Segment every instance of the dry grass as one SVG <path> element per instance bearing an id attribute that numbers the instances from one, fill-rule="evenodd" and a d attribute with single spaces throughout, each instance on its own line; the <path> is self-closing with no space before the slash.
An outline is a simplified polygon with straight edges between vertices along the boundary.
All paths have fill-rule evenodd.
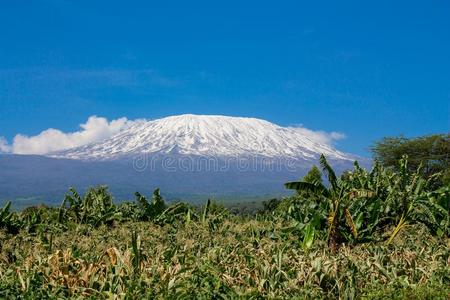
<path id="1" fill-rule="evenodd" d="M 437 239 L 428 234 L 425 228 L 418 226 L 406 230 L 404 236 L 399 236 L 394 245 L 374 244 L 361 244 L 354 247 L 344 246 L 333 256 L 321 241 L 317 241 L 312 249 L 304 250 L 295 235 L 283 233 L 282 224 L 232 217 L 227 219 L 214 230 L 203 224 L 194 222 L 177 228 L 171 225 L 161 227 L 148 223 L 126 223 L 112 228 L 106 227 L 91 229 L 83 227 L 54 235 L 51 247 L 40 237 L 22 233 L 12 236 L 1 233 L 0 279 L 0 297 L 13 298 L 20 295 L 26 298 L 61 297 L 126 298 L 262 298 L 377 298 L 384 297 L 446 299 L 450 292 L 450 254 L 448 238 Z M 132 246 L 132 231 L 136 231 L 138 252 Z"/>

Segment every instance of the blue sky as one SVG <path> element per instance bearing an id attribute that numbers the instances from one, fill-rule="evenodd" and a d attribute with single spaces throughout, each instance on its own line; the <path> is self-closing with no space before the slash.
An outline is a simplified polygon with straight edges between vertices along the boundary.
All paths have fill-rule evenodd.
<path id="1" fill-rule="evenodd" d="M 149 119 L 184 113 L 259 117 L 282 125 L 302 124 L 309 129 L 342 132 L 348 137 L 338 142 L 337 149 L 362 155 L 369 155 L 367 149 L 372 142 L 384 136 L 404 134 L 410 136 L 449 131 L 450 73 L 450 1 L 440 1 L 270 1 L 202 1 L 94 1 L 43 0 L 39 1 L 6 1 L 0 4 L 0 134 L 10 142 L 16 134 L 35 135 L 50 127 L 73 132 L 93 114 L 115 120 L 120 117 Z"/>

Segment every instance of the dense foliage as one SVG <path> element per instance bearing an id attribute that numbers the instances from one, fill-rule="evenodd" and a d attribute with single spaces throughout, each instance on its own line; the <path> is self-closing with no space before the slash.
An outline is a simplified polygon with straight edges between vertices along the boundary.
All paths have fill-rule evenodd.
<path id="1" fill-rule="evenodd" d="M 32 207 L 20 212 L 12 212 L 8 203 L 0 212 L 0 298 L 62 298 L 67 297 L 118 298 L 267 298 L 366 298 L 446 299 L 450 291 L 450 186 L 435 187 L 432 183 L 440 174 L 425 177 L 420 166 L 410 169 L 407 157 L 399 159 L 397 168 L 386 168 L 376 163 L 371 171 L 364 170 L 356 162 L 353 170 L 338 177 L 325 158 L 320 157 L 321 170 L 316 167 L 300 181 L 287 183 L 286 187 L 298 191 L 293 197 L 265 202 L 262 210 L 254 216 L 235 216 L 222 205 L 210 200 L 199 208 L 183 203 L 166 205 L 159 191 L 155 189 L 151 201 L 137 192 L 135 202 L 116 203 L 106 187 L 90 188 L 83 197 L 74 189 L 70 189 L 60 208 Z"/>
<path id="2" fill-rule="evenodd" d="M 303 228 L 306 244 L 310 246 L 317 232 L 323 232 L 326 227 L 328 244 L 335 252 L 342 242 L 352 242 L 376 240 L 379 235 L 389 231 L 394 226 L 387 242 L 392 241 L 401 229 L 408 224 L 419 223 L 426 224 L 431 231 L 439 236 L 450 235 L 450 186 L 444 186 L 434 190 L 431 184 L 440 174 L 435 174 L 427 179 L 423 178 L 420 165 L 414 172 L 408 168 L 408 160 L 406 156 L 398 161 L 398 169 L 385 168 L 376 162 L 371 172 L 362 169 L 355 161 L 355 169 L 351 172 L 346 172 L 339 179 L 323 155 L 320 160 L 322 168 L 329 181 L 329 187 L 325 186 L 320 180 L 291 182 L 286 184 L 286 187 L 302 192 L 308 192 L 307 197 L 303 197 L 300 192 L 298 197 L 289 199 L 279 205 L 276 214 L 298 221 L 299 228 Z"/>
<path id="3" fill-rule="evenodd" d="M 387 137 L 375 143 L 371 148 L 374 155 L 374 159 L 380 162 L 383 166 L 390 167 L 397 167 L 397 161 L 404 155 L 409 156 L 409 165 L 410 171 L 417 169 L 422 164 L 422 174 L 427 177 L 440 172 L 442 173 L 441 180 L 436 184 L 450 184 L 450 134 L 437 134 L 408 139 L 404 137 Z"/>

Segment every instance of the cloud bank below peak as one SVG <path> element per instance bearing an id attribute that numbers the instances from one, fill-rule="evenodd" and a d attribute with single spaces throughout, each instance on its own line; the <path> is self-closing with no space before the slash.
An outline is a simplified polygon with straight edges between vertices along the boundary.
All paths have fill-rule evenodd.
<path id="1" fill-rule="evenodd" d="M 44 155 L 53 152 L 81 146 L 108 138 L 127 128 L 136 121 L 131 121 L 126 118 L 121 118 L 110 121 L 102 117 L 98 117 L 94 115 L 88 118 L 87 122 L 80 125 L 81 130 L 75 132 L 65 133 L 60 130 L 52 128 L 43 131 L 39 134 L 35 136 L 28 136 L 20 134 L 15 136 L 12 145 L 9 145 L 5 139 L 0 136 L 0 152 L 18 154 L 35 154 Z"/>
<path id="2" fill-rule="evenodd" d="M 60 151 L 82 146 L 109 138 L 136 123 L 146 121 L 142 119 L 134 120 L 129 120 L 125 117 L 120 118 L 110 121 L 106 118 L 93 115 L 89 117 L 85 124 L 80 124 L 80 130 L 73 132 L 64 132 L 60 130 L 52 128 L 47 129 L 34 136 L 29 136 L 21 134 L 17 134 L 10 145 L 5 138 L 0 136 L 0 153 L 25 154 L 45 155 L 56 151 Z M 303 127 L 303 125 L 289 127 L 294 129 L 313 140 L 332 147 L 337 141 L 345 138 L 345 134 L 337 132 L 329 132 L 313 130 Z"/>

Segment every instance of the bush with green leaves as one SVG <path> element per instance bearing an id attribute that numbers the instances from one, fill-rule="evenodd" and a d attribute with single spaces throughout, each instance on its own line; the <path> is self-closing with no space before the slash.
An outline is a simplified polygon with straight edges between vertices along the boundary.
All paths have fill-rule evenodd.
<path id="1" fill-rule="evenodd" d="M 3 229 L 11 233 L 17 233 L 18 229 L 20 228 L 20 224 L 17 218 L 17 214 L 15 213 L 10 211 L 11 206 L 11 202 L 7 202 L 4 207 L 0 210 L 0 229 Z"/>
<path id="2" fill-rule="evenodd" d="M 327 177 L 330 187 L 326 187 L 321 181 L 316 179 L 311 182 L 303 181 L 289 182 L 285 184 L 286 188 L 291 189 L 295 189 L 301 198 L 306 193 L 312 198 L 316 198 L 317 208 L 312 204 L 312 209 L 314 212 L 314 216 L 309 218 L 309 222 L 305 227 L 305 231 L 308 236 L 313 235 L 320 223 L 320 219 L 325 215 L 327 220 L 327 243 L 334 253 L 337 251 L 343 238 L 346 240 L 351 240 L 351 234 L 355 240 L 358 238 L 358 223 L 356 223 L 351 213 L 349 208 L 351 204 L 359 199 L 372 197 L 373 192 L 365 189 L 356 189 L 345 180 L 344 177 L 338 178 L 324 156 L 322 155 L 320 159 L 322 170 Z"/>
<path id="3" fill-rule="evenodd" d="M 445 186 L 433 191 L 434 176 L 440 176 L 436 174 L 426 179 L 423 177 L 420 166 L 412 173 L 408 167 L 408 157 L 403 157 L 398 163 L 398 169 L 384 168 L 377 162 L 370 172 L 363 169 L 355 162 L 355 170 L 345 172 L 339 179 L 323 155 L 320 160 L 323 171 L 328 179 L 328 187 L 318 180 L 305 180 L 286 183 L 287 188 L 297 190 L 297 196 L 285 200 L 279 204 L 276 210 L 279 216 L 286 216 L 295 220 L 302 231 L 304 241 L 306 245 L 310 246 L 315 236 L 320 235 L 326 223 L 328 244 L 335 252 L 342 242 L 361 242 L 379 239 L 386 230 L 391 230 L 387 242 L 391 243 L 397 234 L 408 224 L 423 223 L 435 234 L 441 236 L 449 233 L 449 187 Z"/>
<path id="4" fill-rule="evenodd" d="M 71 221 L 78 224 L 87 224 L 96 227 L 103 224 L 110 225 L 115 221 L 120 220 L 121 215 L 113 201 L 112 195 L 106 186 L 101 186 L 88 189 L 88 190 L 82 198 L 74 188 L 70 188 L 70 194 L 67 194 L 61 206 L 60 210 L 59 221 L 62 222 Z"/>
<path id="5" fill-rule="evenodd" d="M 135 193 L 138 210 L 138 220 L 146 221 L 155 220 L 166 208 L 164 201 L 160 194 L 160 189 L 156 189 L 153 193 L 151 202 L 147 200 L 147 198 L 138 192 Z"/>

